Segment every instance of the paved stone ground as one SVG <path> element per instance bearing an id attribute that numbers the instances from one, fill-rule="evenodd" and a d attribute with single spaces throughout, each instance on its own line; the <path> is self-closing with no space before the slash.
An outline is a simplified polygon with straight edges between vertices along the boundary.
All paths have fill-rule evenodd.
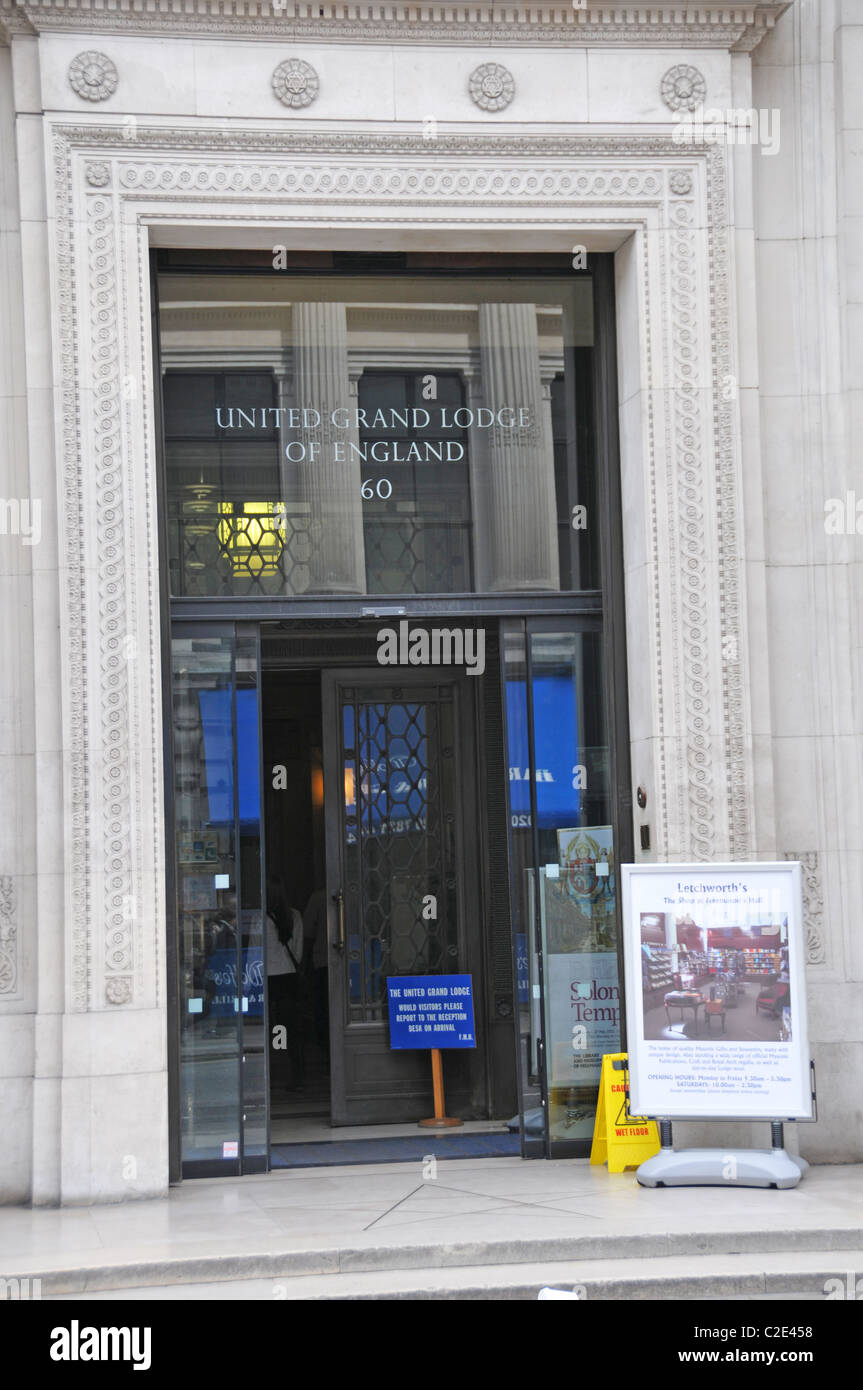
<path id="1" fill-rule="evenodd" d="M 827 1277 L 863 1276 L 863 1165 L 813 1166 L 797 1188 L 783 1191 L 732 1188 L 644 1189 L 632 1172 L 614 1176 L 584 1160 L 547 1162 L 505 1158 L 438 1162 L 434 1171 L 417 1163 L 288 1171 L 237 1180 L 187 1181 L 163 1199 L 85 1208 L 49 1209 L 0 1208 L 0 1277 L 41 1277 L 43 1297 L 115 1294 L 119 1297 L 408 1297 L 533 1297 L 541 1283 L 581 1284 L 600 1297 L 769 1296 L 771 1291 L 821 1298 Z"/>

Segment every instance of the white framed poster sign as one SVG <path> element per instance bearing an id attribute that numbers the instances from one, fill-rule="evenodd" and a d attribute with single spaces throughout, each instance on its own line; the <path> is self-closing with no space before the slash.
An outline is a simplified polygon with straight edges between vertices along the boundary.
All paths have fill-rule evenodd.
<path id="1" fill-rule="evenodd" d="M 809 1119 L 812 1111 L 804 968 L 800 863 L 622 865 L 621 869 L 631 1113 L 672 1119 L 699 1118 Z"/>

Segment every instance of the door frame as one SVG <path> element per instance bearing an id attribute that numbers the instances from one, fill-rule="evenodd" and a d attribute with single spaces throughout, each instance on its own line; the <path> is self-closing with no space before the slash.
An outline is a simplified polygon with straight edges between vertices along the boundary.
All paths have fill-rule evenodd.
<path id="1" fill-rule="evenodd" d="M 456 890 L 460 973 L 471 973 L 474 983 L 475 1018 L 485 1018 L 483 879 L 479 857 L 482 838 L 479 824 L 476 755 L 478 728 L 478 699 L 468 676 L 458 669 L 438 667 L 407 668 L 360 665 L 322 669 L 321 676 L 325 804 L 342 783 L 340 687 L 378 684 L 383 690 L 433 685 L 452 685 L 453 694 L 456 829 Z M 350 1025 L 344 1017 L 344 972 L 330 969 L 331 1125 L 363 1124 L 364 1120 L 348 1120 L 345 1086 L 345 1032 L 352 1027 L 370 1037 L 387 1032 L 388 1023 Z M 328 966 L 332 967 L 338 923 L 334 893 L 344 881 L 341 850 L 345 831 L 344 798 L 337 795 L 338 814 L 325 814 L 325 835 Z M 469 1055 L 469 1105 L 472 1112 L 490 1110 L 491 1098 L 484 1047 L 482 1043 Z M 431 1098 L 430 1074 L 427 1087 Z"/>
<path id="2" fill-rule="evenodd" d="M 317 625 L 397 615 L 421 622 L 440 620 L 490 621 L 501 631 L 504 618 L 524 621 L 546 617 L 598 617 L 603 624 L 606 658 L 606 692 L 613 775 L 613 805 L 618 817 L 615 838 L 625 859 L 634 855 L 623 562 L 623 529 L 617 409 L 618 372 L 616 334 L 615 254 L 591 253 L 588 273 L 593 276 L 596 329 L 592 392 L 597 457 L 596 470 L 601 500 L 601 590 L 539 593 L 381 596 L 349 595 L 179 598 L 171 595 L 168 577 L 168 537 L 159 314 L 159 281 L 171 269 L 163 252 L 151 247 L 148 252 L 151 305 L 151 341 L 159 546 L 159 600 L 162 671 L 163 795 L 165 843 L 173 845 L 173 749 L 171 716 L 170 635 L 173 621 L 200 625 L 202 629 L 235 620 L 303 628 L 313 637 Z M 165 868 L 166 969 L 168 1033 L 167 1061 L 169 1182 L 182 1181 L 180 1163 L 178 942 L 173 854 L 167 854 Z M 319 669 L 322 675 L 339 660 L 322 655 L 310 660 L 286 660 L 283 665 Z M 525 1091 L 521 1083 L 516 1006 L 513 1011 L 513 1047 L 516 1056 L 518 1107 L 523 1112 Z M 236 274 L 236 267 L 220 267 L 205 250 L 194 269 Z M 527 1143 L 522 1125 L 522 1157 L 546 1156 L 544 1142 Z M 484 912 L 491 911 L 487 866 L 483 866 L 480 898 Z M 483 744 L 470 751 L 477 786 Z M 480 800 L 480 843 L 485 845 L 488 828 L 484 806 Z M 517 990 L 516 946 L 512 941 L 512 988 Z M 514 276 L 536 272 L 518 266 L 507 271 Z M 506 852 L 511 875 L 511 847 L 507 835 Z M 506 705 L 501 710 L 506 743 Z M 492 1096 L 490 1078 L 484 1089 Z"/>

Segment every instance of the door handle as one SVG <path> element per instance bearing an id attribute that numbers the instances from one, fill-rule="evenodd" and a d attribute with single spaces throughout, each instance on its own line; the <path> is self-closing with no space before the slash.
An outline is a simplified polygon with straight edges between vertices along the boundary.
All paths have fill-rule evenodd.
<path id="1" fill-rule="evenodd" d="M 336 904 L 337 914 L 337 938 L 332 944 L 334 948 L 342 952 L 345 946 L 344 894 L 340 888 L 338 892 L 332 895 L 332 901 Z"/>

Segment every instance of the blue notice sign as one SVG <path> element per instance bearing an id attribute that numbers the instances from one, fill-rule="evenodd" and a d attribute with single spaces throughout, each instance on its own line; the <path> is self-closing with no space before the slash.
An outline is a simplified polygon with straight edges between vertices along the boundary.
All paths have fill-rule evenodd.
<path id="1" fill-rule="evenodd" d="M 390 1043 L 392 1049 L 472 1048 L 476 1046 L 471 975 L 437 975 L 429 976 L 387 977 L 389 1003 Z"/>

